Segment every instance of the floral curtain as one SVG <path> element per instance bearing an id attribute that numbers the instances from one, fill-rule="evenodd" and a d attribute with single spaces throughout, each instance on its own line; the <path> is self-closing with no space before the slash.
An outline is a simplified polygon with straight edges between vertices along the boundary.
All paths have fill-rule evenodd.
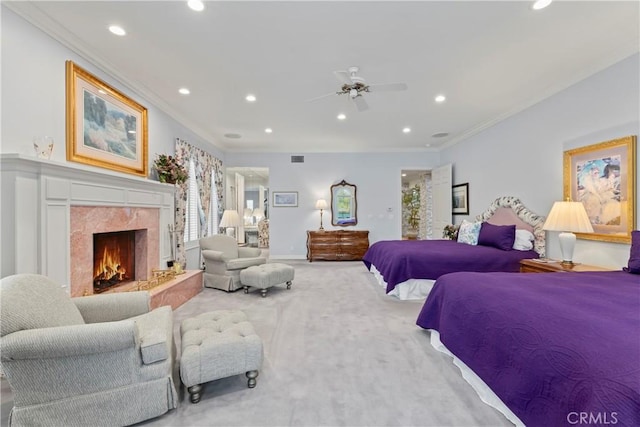
<path id="1" fill-rule="evenodd" d="M 209 235 L 207 219 L 209 216 L 212 179 L 213 174 L 216 187 L 218 200 L 218 208 L 217 217 L 220 216 L 223 200 L 222 162 L 217 158 L 179 138 L 176 138 L 176 158 L 181 161 L 189 175 L 190 172 L 190 160 L 193 160 L 198 191 L 200 200 L 198 206 L 199 212 L 200 238 Z M 184 237 L 186 221 L 186 209 L 189 180 L 176 186 L 176 204 L 175 227 L 176 255 L 176 261 L 186 268 L 186 255 L 184 245 Z"/>

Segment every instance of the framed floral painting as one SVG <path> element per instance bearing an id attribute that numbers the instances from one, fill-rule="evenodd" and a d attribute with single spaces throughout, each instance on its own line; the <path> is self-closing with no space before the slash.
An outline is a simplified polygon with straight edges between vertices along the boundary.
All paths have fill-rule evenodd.
<path id="1" fill-rule="evenodd" d="M 146 177 L 148 172 L 148 138 L 147 109 L 122 93 L 80 67 L 71 61 L 66 61 L 66 148 L 67 160 Z"/>
<path id="2" fill-rule="evenodd" d="M 584 206 L 595 233 L 576 233 L 577 237 L 584 239 L 624 243 L 631 243 L 631 234 L 636 222 L 635 197 L 636 167 L 635 163 L 637 136 L 628 136 L 570 150 L 564 152 L 564 200 L 580 201 Z"/>

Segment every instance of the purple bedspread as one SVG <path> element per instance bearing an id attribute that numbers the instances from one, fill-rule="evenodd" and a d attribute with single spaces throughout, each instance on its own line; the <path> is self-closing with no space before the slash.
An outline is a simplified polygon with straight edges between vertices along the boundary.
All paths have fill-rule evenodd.
<path id="1" fill-rule="evenodd" d="M 582 416 L 582 425 L 640 426 L 640 276 L 620 271 L 616 272 L 522 274 L 492 273 L 453 273 L 438 278 L 417 319 L 418 326 L 439 331 L 441 340 L 447 348 L 477 374 L 527 426 L 554 426 L 577 425 Z"/>
<path id="2" fill-rule="evenodd" d="M 386 293 L 390 292 L 398 284 L 410 279 L 436 279 L 444 274 L 461 271 L 482 272 L 519 272 L 519 260 L 530 258 L 538 258 L 538 254 L 534 251 L 520 251 L 516 250 L 506 251 L 491 247 L 478 245 L 474 246 L 450 240 L 394 240 L 390 241 L 380 241 L 371 245 L 363 257 L 363 261 L 369 270 L 372 264 L 381 274 L 387 284 Z"/>

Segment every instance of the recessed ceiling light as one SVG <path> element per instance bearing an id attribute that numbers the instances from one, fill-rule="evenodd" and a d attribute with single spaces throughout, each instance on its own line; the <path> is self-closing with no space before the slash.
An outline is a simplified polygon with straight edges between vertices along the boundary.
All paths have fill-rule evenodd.
<path id="1" fill-rule="evenodd" d="M 183 95 L 187 95 L 190 94 L 190 90 L 187 88 L 180 88 L 179 91 L 179 93 Z"/>
<path id="2" fill-rule="evenodd" d="M 236 133 L 228 133 L 223 135 L 227 138 L 233 139 L 237 139 L 241 138 L 241 135 Z"/>
<path id="3" fill-rule="evenodd" d="M 439 103 L 443 102 L 447 99 L 446 98 L 444 95 L 438 95 L 435 97 L 435 101 Z"/>
<path id="4" fill-rule="evenodd" d="M 449 135 L 449 133 L 445 132 L 439 132 L 441 133 L 436 133 L 431 136 L 434 138 L 440 138 L 445 137 Z"/>
<path id="5" fill-rule="evenodd" d="M 344 120 L 346 119 L 346 115 L 341 113 L 337 116 L 338 121 L 339 120 Z"/>
<path id="6" fill-rule="evenodd" d="M 195 11 L 200 11 L 204 10 L 204 3 L 200 0 L 188 0 L 188 7 Z"/>
<path id="7" fill-rule="evenodd" d="M 265 133 L 269 133 L 269 134 L 273 132 L 274 131 L 270 128 L 266 128 L 265 131 Z"/>
<path id="8" fill-rule="evenodd" d="M 406 127 L 402 129 L 402 132 L 406 134 L 406 133 L 410 133 L 411 132 L 411 128 L 407 127 Z"/>
<path id="9" fill-rule="evenodd" d="M 116 25 L 113 25 L 109 26 L 109 31 L 116 35 L 121 36 L 122 36 L 126 35 L 126 31 L 121 27 Z"/>
<path id="10" fill-rule="evenodd" d="M 535 10 L 540 10 L 544 8 L 545 8 L 551 4 L 552 0 L 536 0 L 532 6 L 532 9 Z"/>
<path id="11" fill-rule="evenodd" d="M 256 100 L 256 99 L 255 95 L 251 94 L 250 94 L 245 97 L 246 101 L 251 102 L 255 102 Z"/>

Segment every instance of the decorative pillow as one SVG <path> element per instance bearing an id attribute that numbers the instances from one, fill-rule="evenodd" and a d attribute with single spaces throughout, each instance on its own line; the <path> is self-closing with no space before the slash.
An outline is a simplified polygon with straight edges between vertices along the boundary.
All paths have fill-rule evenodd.
<path id="1" fill-rule="evenodd" d="M 478 245 L 478 238 L 481 226 L 481 222 L 475 222 L 473 223 L 463 219 L 458 232 L 458 237 L 457 241 L 461 243 L 472 245 Z"/>
<path id="2" fill-rule="evenodd" d="M 485 222 L 481 226 L 478 238 L 478 244 L 484 246 L 491 246 L 506 251 L 512 250 L 515 238 L 515 225 L 509 225 L 503 226 L 495 225 Z"/>
<path id="3" fill-rule="evenodd" d="M 513 249 L 517 250 L 524 251 L 532 250 L 534 246 L 533 243 L 535 239 L 534 235 L 530 231 L 522 229 L 516 229 L 515 234 L 515 238 L 513 246 Z"/>
<path id="4" fill-rule="evenodd" d="M 630 257 L 628 263 L 628 267 L 623 269 L 626 271 L 633 274 L 640 274 L 640 230 L 633 230 L 632 233 L 632 243 L 630 253 Z"/>

